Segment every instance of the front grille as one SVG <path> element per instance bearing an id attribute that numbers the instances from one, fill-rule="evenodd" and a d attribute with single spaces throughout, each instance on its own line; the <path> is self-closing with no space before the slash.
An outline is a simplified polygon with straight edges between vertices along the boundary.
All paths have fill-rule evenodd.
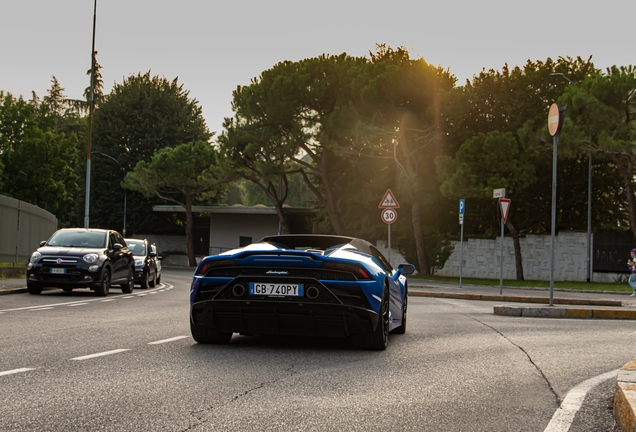
<path id="1" fill-rule="evenodd" d="M 233 278 L 241 276 L 282 276 L 292 278 L 309 278 L 319 280 L 354 281 L 356 280 L 355 276 L 348 272 L 318 269 L 290 269 L 262 268 L 238 267 L 230 267 L 226 268 L 217 268 L 211 269 L 204 275 L 207 277 L 229 277 Z M 267 272 L 288 271 L 286 275 L 269 274 Z"/>

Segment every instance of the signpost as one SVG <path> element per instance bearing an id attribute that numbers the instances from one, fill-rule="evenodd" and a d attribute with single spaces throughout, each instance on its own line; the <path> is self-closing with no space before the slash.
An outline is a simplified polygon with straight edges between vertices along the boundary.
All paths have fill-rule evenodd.
<path id="1" fill-rule="evenodd" d="M 568 105 L 560 107 L 555 103 L 550 106 L 548 117 L 548 128 L 549 132 L 553 137 L 553 161 L 552 184 L 552 199 L 551 222 L 551 256 L 550 279 L 550 301 L 549 305 L 553 306 L 554 277 L 555 255 L 555 238 L 556 216 L 556 208 L 557 168 L 557 150 L 560 134 L 565 114 Z"/>
<path id="2" fill-rule="evenodd" d="M 388 247 L 389 261 L 390 263 L 391 239 L 391 224 L 395 222 L 397 218 L 397 212 L 395 209 L 400 207 L 399 204 L 390 189 L 387 190 L 378 207 L 383 209 L 381 216 L 383 222 L 387 224 L 388 228 Z"/>
<path id="3" fill-rule="evenodd" d="M 503 253 L 504 249 L 504 225 L 507 220 L 508 214 L 510 208 L 511 200 L 506 198 L 505 197 L 505 188 L 503 189 L 493 189 L 493 197 L 498 199 L 498 209 L 501 216 L 501 235 L 500 258 L 500 295 L 504 294 L 503 293 L 503 265 L 504 257 Z"/>
<path id="4" fill-rule="evenodd" d="M 464 223 L 465 203 L 465 199 L 459 199 L 459 224 L 461 225 L 460 244 L 460 267 L 459 286 L 461 289 L 462 285 L 462 279 L 463 257 L 463 241 Z"/>

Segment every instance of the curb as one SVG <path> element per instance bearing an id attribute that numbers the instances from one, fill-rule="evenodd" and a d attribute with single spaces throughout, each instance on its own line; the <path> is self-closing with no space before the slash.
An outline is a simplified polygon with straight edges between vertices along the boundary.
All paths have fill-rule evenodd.
<path id="1" fill-rule="evenodd" d="M 626 432 L 636 432 L 636 358 L 622 367 L 617 376 L 617 380 L 614 400 L 613 413 L 621 431 Z"/>
<path id="2" fill-rule="evenodd" d="M 459 293 L 434 292 L 426 291 L 415 291 L 409 290 L 409 296 L 449 298 L 486 301 L 500 301 L 526 303 L 549 304 L 549 299 L 540 297 L 500 295 L 473 294 Z M 567 305 L 579 305 L 602 306 L 621 307 L 623 302 L 616 300 L 604 300 L 555 298 L 552 303 Z"/>
<path id="3" fill-rule="evenodd" d="M 505 306 L 495 306 L 493 311 L 495 315 L 505 316 L 524 317 L 556 318 L 605 319 L 621 319 L 636 320 L 636 310 L 601 309 L 589 308 L 569 308 L 549 307 L 547 308 L 541 307 Z"/>

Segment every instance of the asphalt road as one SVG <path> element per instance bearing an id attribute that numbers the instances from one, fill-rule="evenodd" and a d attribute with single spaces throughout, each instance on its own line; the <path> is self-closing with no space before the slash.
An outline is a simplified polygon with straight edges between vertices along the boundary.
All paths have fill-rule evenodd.
<path id="1" fill-rule="evenodd" d="M 383 352 L 353 351 L 345 341 L 304 338 L 243 337 L 236 334 L 228 346 L 198 346 L 190 337 L 188 321 L 188 299 L 191 271 L 164 269 L 161 285 L 149 290 L 136 289 L 132 295 L 124 295 L 115 289 L 104 299 L 82 289 L 67 294 L 60 290 L 46 291 L 40 296 L 18 294 L 0 297 L 0 430 L 205 431 L 330 431 L 334 430 L 493 431 L 544 431 L 567 394 L 585 381 L 621 367 L 634 356 L 636 325 L 630 321 L 515 318 L 492 315 L 493 303 L 450 299 L 410 297 L 407 334 L 390 336 L 388 349 Z M 614 379 L 592 386 L 572 422 L 569 431 L 614 431 L 615 427 L 611 407 Z"/>

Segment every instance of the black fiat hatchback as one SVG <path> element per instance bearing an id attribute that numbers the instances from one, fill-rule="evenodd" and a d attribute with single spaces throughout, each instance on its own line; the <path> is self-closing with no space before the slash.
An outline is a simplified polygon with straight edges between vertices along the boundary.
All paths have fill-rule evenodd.
<path id="1" fill-rule="evenodd" d="M 57 230 L 47 241 L 41 242 L 39 248 L 32 254 L 27 267 L 27 289 L 30 294 L 40 294 L 44 287 L 57 287 L 69 292 L 76 288 L 90 288 L 99 296 L 106 296 L 113 284 L 119 284 L 123 293 L 130 293 L 133 289 L 133 280 L 134 258 L 123 237 L 117 231 L 102 229 L 69 228 Z"/>

